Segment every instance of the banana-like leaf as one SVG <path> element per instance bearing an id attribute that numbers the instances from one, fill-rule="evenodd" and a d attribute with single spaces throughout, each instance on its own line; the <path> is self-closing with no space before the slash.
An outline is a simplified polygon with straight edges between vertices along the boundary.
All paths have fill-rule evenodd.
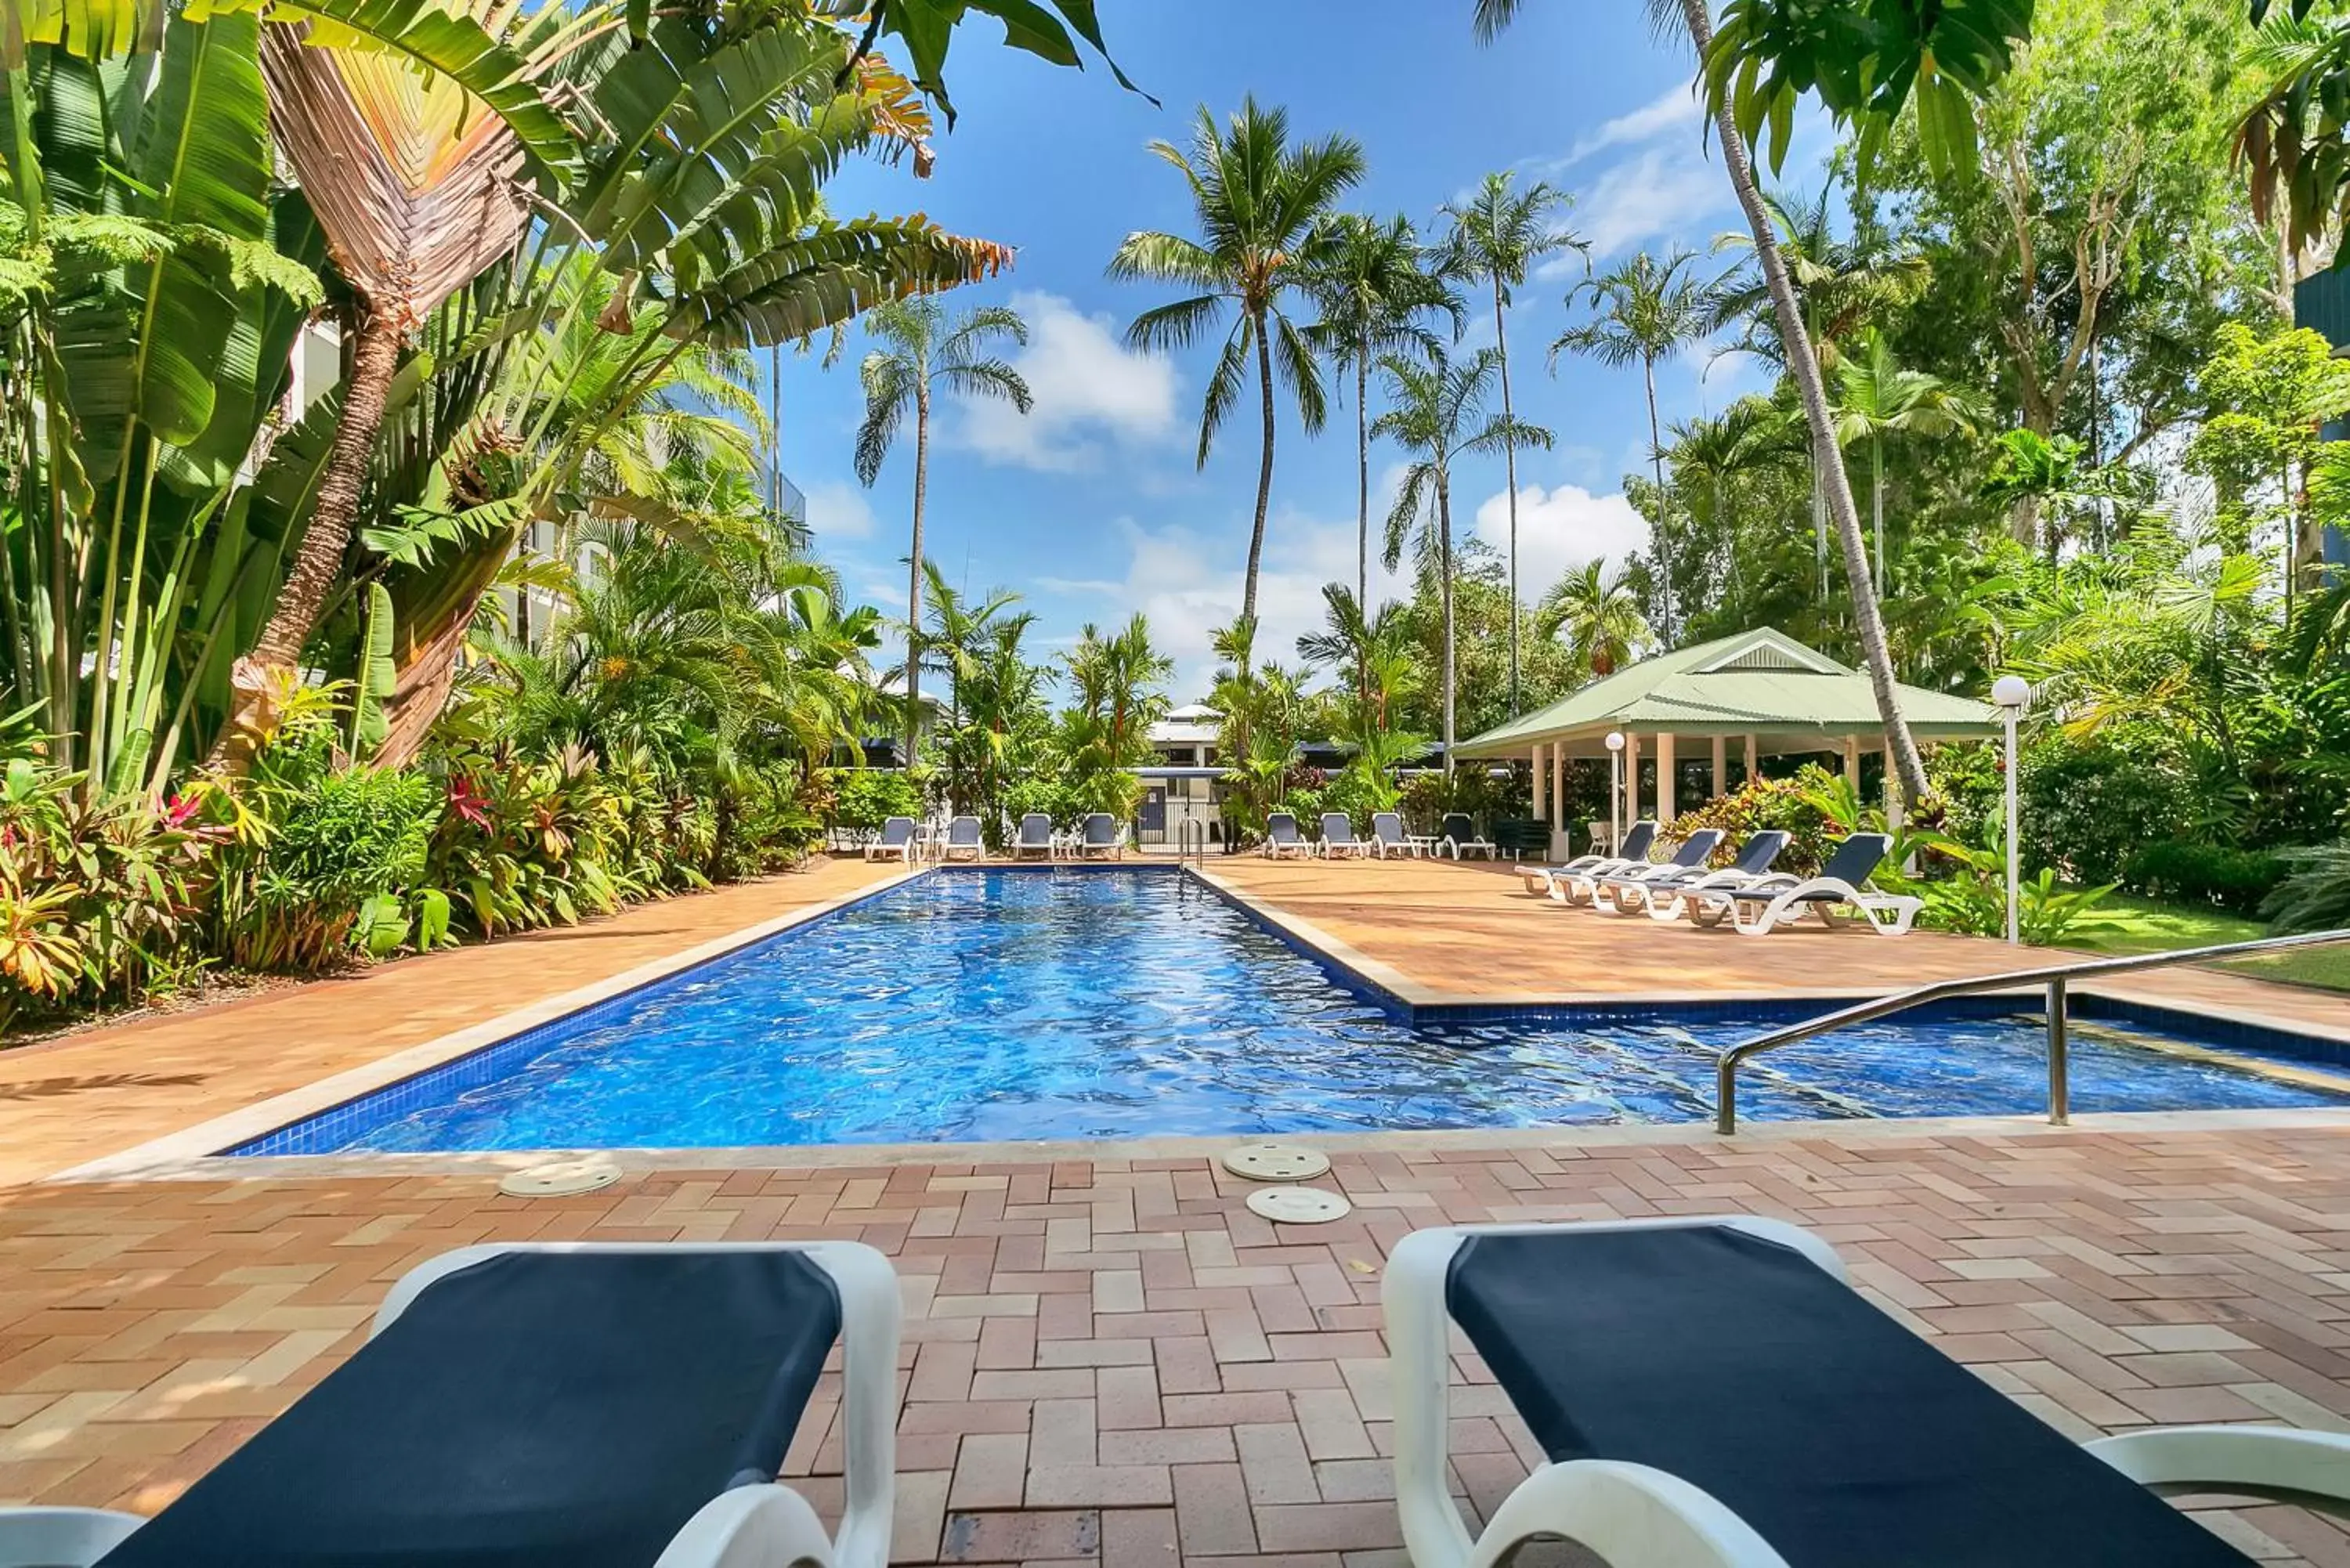
<path id="1" fill-rule="evenodd" d="M 697 338 L 721 348 L 760 347 L 799 340 L 890 299 L 982 280 L 1001 271 L 1012 260 L 1010 248 L 991 242 L 950 234 L 920 216 L 903 219 L 868 218 L 823 225 L 736 268 L 712 286 L 672 302 L 662 328 L 670 337 Z"/>
<path id="2" fill-rule="evenodd" d="M 389 731 L 382 703 L 398 678 L 393 658 L 395 618 L 391 596 L 381 582 L 370 582 L 367 588 L 367 605 L 352 704 L 352 735 L 354 754 L 363 757 L 372 753 L 382 742 Z"/>

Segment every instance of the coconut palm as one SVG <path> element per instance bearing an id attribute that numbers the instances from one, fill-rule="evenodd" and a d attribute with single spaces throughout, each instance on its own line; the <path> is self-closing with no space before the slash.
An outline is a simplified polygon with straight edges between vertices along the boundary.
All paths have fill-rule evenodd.
<path id="1" fill-rule="evenodd" d="M 1666 457 L 1685 505 L 1695 508 L 1703 498 L 1705 520 L 1720 530 L 1727 547 L 1734 550 L 1740 522 L 1729 502 L 1734 487 L 1746 478 L 1803 459 L 1804 439 L 1801 426 L 1785 409 L 1761 396 L 1740 399 L 1720 415 L 1701 416 L 1667 425 Z"/>
<path id="2" fill-rule="evenodd" d="M 1419 559 L 1438 578 L 1442 613 L 1441 704 L 1445 768 L 1451 771 L 1457 691 L 1452 525 L 1450 501 L 1452 462 L 1461 455 L 1495 452 L 1511 441 L 1547 449 L 1554 443 L 1549 431 L 1485 409 L 1485 400 L 1500 372 L 1499 348 L 1485 348 L 1456 363 L 1440 345 L 1430 345 L 1419 358 L 1391 354 L 1380 360 L 1390 406 L 1373 427 L 1373 434 L 1390 438 L 1418 455 L 1406 472 L 1387 521 L 1384 559 L 1389 569 L 1397 567 L 1415 524 L 1420 529 Z"/>
<path id="3" fill-rule="evenodd" d="M 1440 209 L 1452 222 L 1441 252 L 1441 269 L 1448 275 L 1489 283 L 1492 293 L 1503 412 L 1506 420 L 1514 417 L 1508 362 L 1505 311 L 1513 287 L 1523 286 L 1530 267 L 1543 256 L 1571 248 L 1589 255 L 1584 241 L 1553 223 L 1553 216 L 1572 205 L 1572 196 L 1539 181 L 1520 191 L 1512 191 L 1513 173 L 1505 171 L 1486 173 L 1472 199 Z M 1514 441 L 1503 441 L 1508 515 L 1508 546 L 1510 714 L 1518 714 L 1520 685 L 1518 540 Z"/>
<path id="4" fill-rule="evenodd" d="M 1416 234 L 1409 220 L 1399 214 L 1383 223 L 1357 214 L 1343 214 L 1331 221 L 1306 285 L 1320 309 L 1320 318 L 1307 332 L 1315 346 L 1355 371 L 1358 458 L 1357 603 L 1368 603 L 1368 454 L 1367 376 L 1378 356 L 1412 347 L 1429 337 L 1420 319 L 1432 309 L 1450 312 L 1457 332 L 1462 317 L 1459 303 L 1440 279 L 1423 269 Z"/>
<path id="5" fill-rule="evenodd" d="M 1669 504 L 1657 404 L 1655 369 L 1659 361 L 1703 338 L 1713 321 L 1710 287 L 1689 275 L 1698 258 L 1685 250 L 1677 250 L 1661 261 L 1645 251 L 1580 286 L 1574 296 L 1586 296 L 1596 312 L 1595 319 L 1564 332 L 1550 347 L 1552 365 L 1563 350 L 1586 355 L 1614 368 L 1638 363 L 1643 368 L 1659 519 L 1656 537 L 1659 558 L 1660 631 L 1668 647 L 1674 641 L 1669 531 L 1665 525 Z"/>
<path id="6" fill-rule="evenodd" d="M 1866 542 L 1835 436 L 1823 378 L 1815 355 L 1787 356 L 1799 395 L 1828 511 L 1840 537 L 1858 632 L 1895 773 L 1906 803 L 1915 808 L 1929 792 L 1922 757 L 1902 711 L 1880 607 L 1869 584 Z M 1748 224 L 1754 256 L 1783 342 L 1808 341 L 1803 299 L 1779 244 L 1766 199 L 1755 177 L 1751 152 L 1726 99 L 1711 111 L 1725 168 Z M 1700 60 L 1711 47 L 1715 32 L 1707 0 L 1646 0 L 1651 26 L 1662 31 L 1675 16 Z M 1473 27 L 1479 37 L 1489 41 L 1516 15 L 1521 0 L 1475 0 Z"/>
<path id="7" fill-rule="evenodd" d="M 1622 570 L 1606 573 L 1604 560 L 1596 559 L 1567 572 L 1546 592 L 1536 611 L 1535 633 L 1544 639 L 1564 636 L 1575 669 L 1589 677 L 1607 677 L 1626 664 L 1650 635 L 1638 596 Z"/>
<path id="8" fill-rule="evenodd" d="M 1302 659 L 1344 667 L 1351 670 L 1356 705 L 1372 711 L 1378 725 L 1385 726 L 1391 703 L 1414 687 L 1409 607 L 1391 600 L 1367 614 L 1361 601 L 1341 583 L 1325 584 L 1325 629 L 1299 636 L 1296 648 Z"/>
<path id="9" fill-rule="evenodd" d="M 1929 373 L 1901 369 L 1882 335 L 1871 329 L 1856 344 L 1857 352 L 1842 359 L 1837 368 L 1836 432 L 1840 445 L 1850 447 L 1866 441 L 1869 452 L 1875 552 L 1873 584 L 1880 595 L 1885 589 L 1887 560 L 1883 501 L 1882 446 L 1886 435 L 1971 435 L 1990 416 L 1989 400 L 1968 389 L 1955 388 Z"/>
<path id="10" fill-rule="evenodd" d="M 1205 388 L 1196 462 L 1203 468 L 1219 430 L 1238 402 L 1252 357 L 1260 394 L 1261 454 L 1253 531 L 1246 562 L 1242 618 L 1253 625 L 1274 458 L 1276 372 L 1290 392 L 1305 429 L 1318 432 L 1326 411 L 1318 357 L 1311 338 L 1282 309 L 1283 297 L 1312 278 L 1329 244 L 1327 221 L 1341 196 L 1363 178 L 1366 164 L 1358 142 L 1339 135 L 1292 147 L 1286 110 L 1261 108 L 1252 95 L 1222 129 L 1203 105 L 1198 109 L 1189 151 L 1158 140 L 1150 150 L 1183 175 L 1192 201 L 1200 239 L 1147 231 L 1129 234 L 1108 264 L 1111 277 L 1178 285 L 1196 291 L 1188 297 L 1145 311 L 1128 327 L 1128 340 L 1136 348 L 1177 351 L 1202 338 L 1231 306 L 1236 316 Z"/>
<path id="11" fill-rule="evenodd" d="M 910 409 L 914 417 L 915 459 L 909 568 L 909 639 L 905 726 L 908 766 L 918 762 L 921 622 L 928 445 L 934 389 L 971 399 L 1008 400 L 1024 416 L 1034 404 L 1029 388 L 1016 369 L 987 351 L 993 341 L 1003 337 L 1025 346 L 1027 327 L 1016 311 L 1005 306 L 974 306 L 951 323 L 935 297 L 918 297 L 884 304 L 867 315 L 868 330 L 889 346 L 870 350 L 859 367 L 867 413 L 857 435 L 855 466 L 860 482 L 873 485 Z"/>

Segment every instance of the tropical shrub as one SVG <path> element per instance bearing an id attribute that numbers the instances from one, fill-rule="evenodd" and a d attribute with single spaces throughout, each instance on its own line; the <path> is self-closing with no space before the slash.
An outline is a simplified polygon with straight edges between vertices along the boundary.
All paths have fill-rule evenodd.
<path id="1" fill-rule="evenodd" d="M 921 792 L 916 781 L 903 771 L 866 768 L 832 770 L 825 775 L 830 784 L 831 803 L 830 825 L 843 829 L 865 832 L 878 831 L 890 815 L 919 816 L 922 815 Z"/>
<path id="2" fill-rule="evenodd" d="M 2184 826 L 2199 820 L 2198 792 L 2190 774 L 2161 752 L 2142 743 L 2123 744 L 2099 740 L 2077 742 L 2050 735 L 2026 750 L 2020 782 L 2020 834 L 2026 864 L 2059 868 L 2071 881 L 2085 884 L 2119 883 L 2133 855 L 2143 846 L 2178 837 Z"/>
<path id="3" fill-rule="evenodd" d="M 1437 772 L 1418 773 L 1406 781 L 1401 790 L 1401 805 L 1413 832 L 1432 833 L 1438 830 L 1446 813 L 1467 812 L 1482 827 L 1497 820 L 1533 815 L 1527 785 L 1511 771 L 1497 778 L 1482 763 L 1458 767 L 1449 775 Z"/>
<path id="4" fill-rule="evenodd" d="M 2151 898 L 2175 903 L 2210 906 L 2253 915 L 2284 878 L 2287 866 L 2277 855 L 2199 840 L 2168 840 L 2147 846 L 2129 858 L 2122 885 Z"/>
<path id="5" fill-rule="evenodd" d="M 2278 934 L 2350 929 L 2350 838 L 2335 844 L 2285 851 L 2280 857 L 2291 869 L 2287 879 L 2264 901 L 2262 911 Z"/>
<path id="6" fill-rule="evenodd" d="M 1373 814 L 1396 809 L 1404 793 L 1384 770 L 1351 763 L 1332 775 L 1323 793 L 1323 810 L 1346 812 L 1358 835 L 1368 835 Z"/>
<path id="7" fill-rule="evenodd" d="M 1669 842 L 1683 842 L 1693 833 L 1708 827 L 1723 829 L 1723 846 L 1714 858 L 1726 866 L 1735 856 L 1737 846 L 1755 832 L 1774 829 L 1789 832 L 1791 839 L 1773 868 L 1804 876 L 1817 872 L 1835 840 L 1850 830 L 1850 818 L 1835 811 L 1833 791 L 1844 782 L 1816 764 L 1808 764 L 1790 778 L 1755 777 L 1732 794 L 1677 815 L 1663 832 Z"/>
<path id="8" fill-rule="evenodd" d="M 1034 774 L 1015 781 L 1003 788 L 1001 798 L 1003 810 L 1009 824 L 1016 825 L 1024 816 L 1036 812 L 1048 815 L 1056 830 L 1066 831 L 1074 826 L 1085 810 L 1077 794 L 1057 776 Z"/>

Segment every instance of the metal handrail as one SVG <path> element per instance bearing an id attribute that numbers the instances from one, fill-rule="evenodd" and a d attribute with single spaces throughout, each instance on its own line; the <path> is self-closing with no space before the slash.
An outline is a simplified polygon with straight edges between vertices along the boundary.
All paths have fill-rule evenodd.
<path id="1" fill-rule="evenodd" d="M 2037 986 L 2045 987 L 2049 1051 L 2049 1118 L 2053 1125 L 2065 1125 L 2069 1118 L 2068 1050 L 2065 1002 L 2070 982 L 2079 978 L 2165 967 L 2200 961 L 2350 940 L 2350 929 L 2061 964 L 1934 982 L 1873 999 L 1758 1035 L 1723 1052 L 1717 1067 L 1717 1132 L 1728 1136 L 1736 1131 L 1736 1072 L 1750 1057 L 1840 1028 L 1867 1023 L 1945 999 Z"/>
<path id="2" fill-rule="evenodd" d="M 1195 864 L 1204 869 L 1205 853 L 1209 838 L 1209 830 L 1206 824 L 1186 815 L 1178 823 L 1176 836 L 1178 865 L 1188 856 Z M 1193 844 L 1196 831 L 1196 848 Z"/>

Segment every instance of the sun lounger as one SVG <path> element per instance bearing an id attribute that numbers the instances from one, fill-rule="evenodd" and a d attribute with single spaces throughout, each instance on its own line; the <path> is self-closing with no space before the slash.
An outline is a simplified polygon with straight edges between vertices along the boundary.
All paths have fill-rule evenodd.
<path id="1" fill-rule="evenodd" d="M 1268 816 L 1266 836 L 1259 852 L 1272 858 L 1307 857 L 1315 848 L 1302 838 L 1295 815 L 1285 811 L 1274 811 Z"/>
<path id="2" fill-rule="evenodd" d="M 1361 858 L 1375 853 L 1375 846 L 1369 841 L 1359 839 L 1355 836 L 1350 817 L 1344 812 L 1325 812 L 1321 817 L 1321 853 L 1325 858 Z"/>
<path id="3" fill-rule="evenodd" d="M 1583 901 L 1596 905 L 1601 886 L 1611 880 L 1620 885 L 1626 882 L 1701 869 L 1724 836 L 1722 829 L 1700 829 L 1685 839 L 1668 861 L 1631 864 L 1614 868 L 1553 877 L 1553 898 L 1570 906 Z"/>
<path id="4" fill-rule="evenodd" d="M 980 819 L 972 815 L 959 815 L 951 820 L 945 838 L 939 845 L 939 856 L 941 860 L 951 860 L 962 857 L 976 861 L 984 855 L 984 847 Z"/>
<path id="5" fill-rule="evenodd" d="M 1077 854 L 1086 857 L 1100 857 L 1122 858 L 1126 837 L 1125 829 L 1118 825 L 1111 814 L 1105 812 L 1089 813 L 1082 821 L 1075 847 Z"/>
<path id="6" fill-rule="evenodd" d="M 1544 897 L 1555 897 L 1554 888 L 1557 878 L 1578 875 L 1595 875 L 1645 866 L 1659 825 L 1652 819 L 1644 819 L 1632 825 L 1619 847 L 1612 853 L 1590 853 L 1574 858 L 1556 867 L 1521 867 L 1521 874 L 1529 892 Z"/>
<path id="7" fill-rule="evenodd" d="M 1497 846 L 1476 834 L 1472 818 L 1466 813 L 1450 813 L 1443 816 L 1440 849 L 1448 850 L 1456 860 L 1470 853 L 1478 853 L 1491 859 L 1496 854 Z"/>
<path id="8" fill-rule="evenodd" d="M 1817 913 L 1823 924 L 1833 927 L 1838 908 L 1852 909 L 1879 935 L 1906 935 L 1924 905 L 1921 898 L 1877 892 L 1867 887 L 1868 878 L 1883 862 L 1892 845 L 1889 835 L 1862 832 L 1847 838 L 1838 846 L 1816 877 L 1803 878 L 1786 873 L 1764 877 L 1720 895 L 1735 927 L 1743 934 L 1760 936 L 1810 911 Z M 1716 898 L 1709 895 L 1703 905 L 1716 906 Z"/>
<path id="9" fill-rule="evenodd" d="M 888 1261 L 858 1242 L 556 1243 L 463 1247 L 411 1270 L 389 1293 L 366 1345 L 151 1518 L 80 1508 L 0 1510 L 0 1563 L 112 1568 L 787 1568 L 797 1563 L 884 1568 L 891 1529 L 899 1293 Z M 846 1498 L 838 1540 L 827 1539 L 810 1503 L 775 1479 L 835 1342 L 844 1350 L 841 1414 Z"/>
<path id="10" fill-rule="evenodd" d="M 1768 829 L 1750 836 L 1731 867 L 1654 882 L 1642 888 L 1638 896 L 1652 919 L 1666 923 L 1696 909 L 1706 893 L 1750 886 L 1765 876 L 1792 839 L 1785 830 Z"/>
<path id="11" fill-rule="evenodd" d="M 916 825 L 913 818 L 905 816 L 890 816 L 886 820 L 880 837 L 865 847 L 865 857 L 868 860 L 897 858 L 910 865 L 917 846 Z"/>
<path id="12" fill-rule="evenodd" d="M 2147 1488 L 2350 1502 L 2350 1435 L 2249 1425 L 2144 1431 L 2078 1446 L 1852 1290 L 1835 1251 L 1807 1231 L 1771 1220 L 1721 1218 L 1420 1230 L 1396 1245 L 1382 1284 L 1394 1378 L 1396 1488 L 1404 1537 L 1414 1568 L 1487 1568 L 1537 1536 L 1565 1536 L 1617 1568 L 2245 1568 L 2252 1560 Z M 1452 1324 L 1479 1353 L 1550 1460 L 1494 1507 L 1474 1542 L 1449 1495 L 1447 1406 Z"/>
<path id="13" fill-rule="evenodd" d="M 1378 858 L 1418 857 L 1431 850 L 1440 840 L 1430 837 L 1411 836 L 1407 830 L 1402 816 L 1397 812 L 1378 812 L 1372 817 L 1373 836 L 1370 845 L 1370 852 Z"/>
<path id="14" fill-rule="evenodd" d="M 1050 816 L 1044 813 L 1028 813 L 1021 818 L 1013 847 L 1014 860 L 1024 858 L 1032 854 L 1052 858 L 1056 854 L 1056 842 Z"/>

